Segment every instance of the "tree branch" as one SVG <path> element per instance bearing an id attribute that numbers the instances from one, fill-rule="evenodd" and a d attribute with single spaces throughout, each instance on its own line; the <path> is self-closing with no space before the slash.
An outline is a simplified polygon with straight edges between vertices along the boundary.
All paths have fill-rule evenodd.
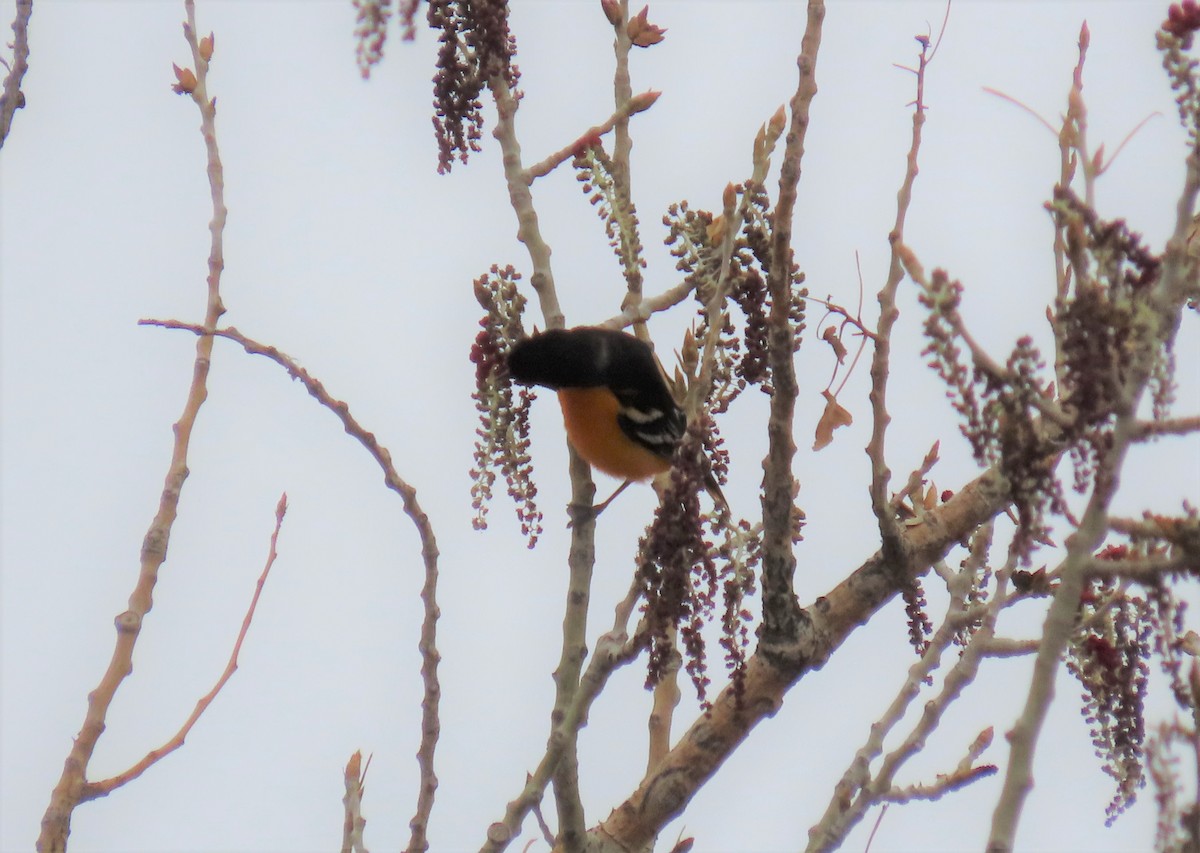
<path id="1" fill-rule="evenodd" d="M 699 717 L 657 768 L 613 814 L 589 834 L 600 851 L 623 851 L 639 849 L 650 843 L 665 824 L 682 812 L 686 805 L 757 724 L 780 708 L 784 695 L 808 673 L 823 666 L 844 640 L 911 582 L 981 524 L 1003 511 L 1010 501 L 1007 483 L 994 468 L 966 485 L 948 501 L 930 511 L 925 521 L 903 529 L 903 551 L 912 557 L 904 564 L 891 562 L 879 551 L 834 588 L 802 612 L 795 640 L 787 646 L 760 647 L 748 660 L 741 693 L 728 686 L 715 700 L 709 712 Z"/>
<path id="2" fill-rule="evenodd" d="M 88 708 L 81 730 L 75 739 L 42 821 L 37 848 L 42 853 L 64 853 L 72 815 L 83 794 L 87 770 L 96 745 L 105 727 L 106 714 L 122 682 L 132 671 L 132 658 L 144 617 L 150 612 L 159 569 L 163 564 L 183 485 L 188 474 L 187 453 L 196 419 L 206 396 L 213 342 L 211 336 L 202 336 L 197 340 L 192 379 L 181 416 L 174 426 L 174 447 L 159 505 L 142 544 L 139 574 L 126 611 L 115 618 L 117 636 L 111 662 L 97 687 L 88 695 Z M 195 30 L 195 9 L 193 0 L 184 0 L 187 19 L 182 28 L 195 65 L 195 85 L 190 94 L 201 115 L 201 132 L 205 142 L 212 211 L 204 329 L 212 330 L 225 310 L 219 290 L 223 261 L 223 234 L 227 213 L 223 197 L 223 172 L 215 131 L 215 102 L 208 97 L 206 85 L 209 62 L 201 53 Z"/>
<path id="3" fill-rule="evenodd" d="M 105 780 L 85 784 L 79 802 L 84 802 L 107 795 L 117 788 L 138 777 L 157 762 L 182 746 L 193 727 L 237 669 L 240 650 L 246 637 L 269 573 L 277 557 L 277 543 L 287 506 L 286 493 L 281 496 L 276 508 L 274 529 L 270 539 L 269 553 L 244 618 L 227 665 L 212 689 L 198 701 L 192 713 L 173 737 L 160 747 L 150 752 L 139 762 L 124 772 Z"/>
<path id="4" fill-rule="evenodd" d="M 886 283 L 876 296 L 880 306 L 879 323 L 874 335 L 874 347 L 870 371 L 871 381 L 872 435 L 866 449 L 872 466 L 870 490 L 872 508 L 875 513 L 885 551 L 898 546 L 900 539 L 900 523 L 888 495 L 891 472 L 886 463 L 885 444 L 886 431 L 891 419 L 886 406 L 887 385 L 890 371 L 890 335 L 899 313 L 895 300 L 897 289 L 905 274 L 901 259 L 905 221 L 911 201 L 913 187 L 919 170 L 918 158 L 925 115 L 924 92 L 925 72 L 930 60 L 930 42 L 928 37 L 918 37 L 921 48 L 916 76 L 916 95 L 912 120 L 911 144 L 907 156 L 905 176 L 897 196 L 896 218 L 889 239 L 891 246 L 890 266 Z"/>
<path id="5" fill-rule="evenodd" d="M 815 72 L 825 11 L 823 0 L 808 0 L 806 28 L 798 61 L 799 82 L 791 103 L 791 118 L 780 172 L 778 197 L 774 212 L 770 245 L 771 259 L 767 285 L 771 300 L 767 337 L 772 389 L 768 427 L 769 451 L 764 461 L 763 526 L 763 623 L 761 642 L 766 646 L 791 644 L 801 634 L 804 619 L 792 588 L 795 565 L 794 543 L 798 509 L 795 504 L 798 485 L 791 467 L 795 452 L 794 433 L 794 412 L 797 389 L 794 364 L 795 336 L 792 320 L 792 288 L 793 252 L 791 242 L 792 221 L 811 104 L 817 92 Z"/>
<path id="6" fill-rule="evenodd" d="M 441 658 L 436 646 L 436 623 L 441 614 L 436 601 L 439 550 L 431 523 L 418 502 L 416 489 L 396 473 L 390 452 L 352 416 L 346 403 L 331 396 L 322 383 L 277 348 L 262 344 L 242 334 L 235 328 L 213 329 L 177 321 L 144 319 L 138 324 L 189 331 L 210 343 L 214 336 L 237 342 L 248 354 L 264 356 L 283 367 L 292 378 L 301 382 L 312 396 L 340 420 L 346 432 L 361 443 L 383 471 L 385 485 L 400 496 L 404 510 L 415 526 L 420 539 L 425 575 L 421 595 L 424 611 L 419 648 L 422 661 L 421 671 L 423 684 L 421 739 L 417 755 L 420 772 L 420 787 L 415 815 L 410 822 L 411 834 L 407 850 L 427 850 L 426 829 L 438 782 L 432 765 L 440 729 L 439 715 L 440 687 L 437 668 Z"/>

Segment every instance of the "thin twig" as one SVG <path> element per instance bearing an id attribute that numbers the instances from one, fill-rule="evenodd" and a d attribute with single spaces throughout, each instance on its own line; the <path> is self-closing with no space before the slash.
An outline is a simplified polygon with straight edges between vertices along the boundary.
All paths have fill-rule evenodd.
<path id="1" fill-rule="evenodd" d="M 987 93 L 1000 98 L 1014 105 L 1023 110 L 1033 117 L 1045 127 L 1051 134 L 1057 138 L 1060 132 L 1054 128 L 1052 124 L 1033 109 L 1018 99 L 1003 92 L 990 87 L 985 86 L 981 89 Z"/>
<path id="2" fill-rule="evenodd" d="M 540 801 L 533 803 L 531 810 L 542 834 L 543 839 L 552 850 L 555 845 L 555 836 L 546 822 L 540 806 Z M 529 845 L 536 843 L 536 839 L 530 839 L 527 845 L 527 850 Z"/>
<path id="3" fill-rule="evenodd" d="M 817 92 L 816 72 L 825 8 L 822 0 L 808 0 L 806 26 L 797 63 L 800 77 L 791 104 L 791 116 L 780 173 L 778 196 L 773 215 L 770 242 L 770 267 L 766 282 L 772 305 L 767 321 L 768 358 L 772 387 L 768 425 L 768 453 L 764 462 L 762 599 L 763 603 L 762 644 L 785 644 L 795 639 L 801 616 L 793 585 L 796 561 L 793 545 L 796 534 L 796 480 L 791 467 L 796 448 L 793 437 L 795 403 L 798 393 L 794 363 L 796 335 L 792 320 L 793 291 L 792 274 L 794 260 L 791 233 L 811 104 Z"/>
<path id="4" fill-rule="evenodd" d="M 921 47 L 918 64 L 910 146 L 907 156 L 905 175 L 897 197 L 896 217 L 890 234 L 891 254 L 887 279 L 877 296 L 880 308 L 879 324 L 876 330 L 870 371 L 871 385 L 869 396 L 872 412 L 872 433 L 867 448 L 872 470 L 870 488 L 871 503 L 882 538 L 885 554 L 899 544 L 900 524 L 888 495 L 891 472 L 887 464 L 885 448 L 886 433 L 891 417 L 887 410 L 887 388 L 890 371 L 890 342 L 892 329 L 899 315 L 896 300 L 897 289 L 906 274 L 901 259 L 901 247 L 904 241 L 904 227 L 918 170 L 918 158 L 925 115 L 924 89 L 926 72 L 930 59 L 930 41 L 928 37 L 917 37 Z"/>
<path id="5" fill-rule="evenodd" d="M 503 77 L 498 75 L 488 82 L 496 104 L 498 119 L 492 134 L 500 145 L 505 177 L 511 203 L 518 220 L 517 239 L 526 246 L 533 269 L 530 282 L 538 296 L 542 314 L 548 328 L 561 328 L 564 324 L 564 318 L 558 301 L 550 262 L 551 252 L 541 233 L 537 214 L 533 204 L 528 173 L 522 165 L 520 145 L 517 138 L 515 123 L 519 102 Z"/>
<path id="6" fill-rule="evenodd" d="M 984 564 L 991 540 L 992 526 L 987 523 L 973 537 L 970 559 L 949 585 L 951 596 L 944 619 L 920 659 L 911 666 L 904 684 L 884 715 L 871 726 L 868 738 L 839 782 L 820 821 L 810 829 L 808 851 L 832 850 L 843 842 L 847 833 L 879 802 L 900 800 L 894 789 L 894 779 L 901 767 L 924 746 L 948 709 L 975 678 L 985 650 L 991 642 L 997 617 L 1014 600 L 1007 597 L 1004 580 L 999 581 L 996 593 L 986 605 L 967 606 L 967 596 Z M 921 715 L 901 744 L 884 756 L 878 771 L 872 776 L 868 767 L 883 753 L 884 740 L 900 723 L 963 628 L 976 622 L 980 625 L 945 676 L 940 691 L 924 704 Z M 946 779 L 956 780 L 976 770 L 968 763 Z M 1015 563 L 1015 555 L 1010 555 L 1009 564 Z"/>
<path id="7" fill-rule="evenodd" d="M 808 617 L 797 640 L 790 648 L 768 647 L 762 643 L 746 663 L 744 679 L 738 689 L 728 685 L 681 737 L 653 774 L 592 833 L 595 837 L 631 850 L 649 845 L 665 824 L 678 815 L 760 721 L 777 712 L 785 696 L 808 673 L 823 666 L 852 632 L 865 623 L 907 584 L 981 524 L 1002 512 L 1011 499 L 1007 481 L 994 468 L 958 490 L 948 501 L 930 510 L 928 522 L 903 528 L 903 550 L 914 556 L 909 567 L 890 562 L 879 551 L 820 598 L 821 605 L 804 611 Z"/>
<path id="8" fill-rule="evenodd" d="M 530 182 L 547 175 L 564 162 L 574 157 L 584 145 L 597 141 L 615 128 L 627 123 L 630 116 L 645 109 L 647 102 L 652 103 L 656 100 L 659 93 L 652 91 L 647 91 L 634 98 L 630 96 L 621 104 L 608 119 L 600 124 L 592 127 L 574 141 L 524 170 L 526 179 Z"/>
<path id="9" fill-rule="evenodd" d="M 395 469 L 390 452 L 351 415 L 348 405 L 330 395 L 322 383 L 288 356 L 274 347 L 262 344 L 240 333 L 236 328 L 212 329 L 172 320 L 142 319 L 138 324 L 187 331 L 200 336 L 202 341 L 220 337 L 237 342 L 248 354 L 264 356 L 283 367 L 290 376 L 303 384 L 310 395 L 338 418 L 346 432 L 361 443 L 383 471 L 385 485 L 400 496 L 405 511 L 418 531 L 425 574 L 421 595 L 424 611 L 419 645 L 423 685 L 421 739 L 417 754 L 420 778 L 416 812 L 410 823 L 411 835 L 407 849 L 412 851 L 427 850 L 426 830 L 438 782 L 434 769 L 434 756 L 440 731 L 439 713 L 440 687 L 437 669 L 440 658 L 436 645 L 436 623 L 440 615 L 436 599 L 439 551 L 432 526 L 417 498 L 416 489 L 402 478 Z"/>
<path id="10" fill-rule="evenodd" d="M 646 638 L 640 634 L 627 641 L 621 635 L 607 634 L 601 636 L 587 668 L 579 682 L 579 686 L 551 734 L 546 751 L 534 772 L 528 775 L 525 787 L 517 797 L 509 803 L 503 819 L 489 826 L 485 843 L 480 847 L 480 853 L 497 853 L 504 850 L 519 833 L 525 817 L 541 799 L 566 750 L 574 744 L 574 737 L 586 722 L 590 707 L 616 669 L 632 661 L 645 646 Z"/>
<path id="11" fill-rule="evenodd" d="M 1137 431 L 1135 439 L 1141 441 L 1149 438 L 1167 435 L 1186 435 L 1200 431 L 1200 416 L 1187 416 L 1189 417 L 1172 418 L 1156 421 L 1141 421 L 1136 425 Z"/>
<path id="12" fill-rule="evenodd" d="M 201 336 L 197 341 L 192 377 L 182 415 L 175 424 L 172 455 L 158 507 L 142 544 L 139 574 L 126 611 L 114 620 L 117 633 L 113 656 L 98 686 L 89 695 L 85 720 L 73 744 L 42 821 L 37 848 L 42 853 L 64 853 L 73 812 L 80 801 L 90 760 L 104 728 L 107 712 L 122 682 L 132 671 L 132 657 L 144 618 L 151 610 L 159 569 L 163 564 L 183 485 L 188 475 L 187 452 L 198 413 L 207 395 L 207 379 L 211 363 L 213 343 L 211 336 Z M 225 310 L 220 295 L 220 277 L 223 266 L 223 234 L 227 213 L 223 197 L 223 171 L 216 137 L 214 101 L 207 95 L 207 73 L 210 62 L 202 56 L 196 34 L 194 1 L 185 0 L 186 20 L 182 28 L 194 62 L 196 84 L 190 94 L 201 115 L 201 132 L 204 139 L 212 207 L 204 329 L 212 330 Z"/>
<path id="13" fill-rule="evenodd" d="M 1147 557 L 1123 560 L 1100 559 L 1094 558 L 1083 567 L 1083 571 L 1090 577 L 1116 577 L 1151 584 L 1161 583 L 1164 575 L 1188 572 L 1200 572 L 1200 555 L 1196 554 L 1180 553 L 1168 558 L 1157 558 Z"/>
<path id="14" fill-rule="evenodd" d="M 225 669 L 211 690 L 197 702 L 191 714 L 174 736 L 161 746 L 151 751 L 137 763 L 122 773 L 101 781 L 86 783 L 79 801 L 83 802 L 107 795 L 117 788 L 138 777 L 156 763 L 182 746 L 193 727 L 238 668 L 238 657 L 252 621 L 269 573 L 277 557 L 277 543 L 283 520 L 287 510 L 287 497 L 285 492 L 278 502 L 275 513 L 275 524 L 265 565 L 259 578 Z"/>

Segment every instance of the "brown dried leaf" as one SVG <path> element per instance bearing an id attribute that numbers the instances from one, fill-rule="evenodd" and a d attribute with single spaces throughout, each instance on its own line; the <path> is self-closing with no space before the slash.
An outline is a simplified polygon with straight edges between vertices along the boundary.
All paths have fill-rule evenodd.
<path id="1" fill-rule="evenodd" d="M 818 452 L 832 442 L 834 430 L 840 427 L 852 424 L 853 418 L 849 411 L 838 404 L 835 397 L 829 391 L 821 391 L 826 400 L 826 406 L 816 428 L 813 450 Z"/>
<path id="2" fill-rule="evenodd" d="M 848 351 L 840 339 L 837 328 L 831 325 L 826 328 L 821 337 L 827 343 L 832 347 L 839 364 L 843 364 Z"/>

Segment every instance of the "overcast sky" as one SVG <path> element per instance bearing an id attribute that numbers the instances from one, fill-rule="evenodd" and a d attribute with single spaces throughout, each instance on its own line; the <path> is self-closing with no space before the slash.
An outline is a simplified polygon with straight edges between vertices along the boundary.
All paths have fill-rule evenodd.
<path id="1" fill-rule="evenodd" d="M 545 394 L 535 408 L 534 457 L 547 534 L 527 551 L 506 498 L 496 499 L 488 532 L 471 531 L 472 367 L 466 358 L 479 314 L 470 283 L 496 262 L 529 272 L 487 124 L 482 154 L 438 177 L 430 116 L 434 38 L 388 42 L 386 59 L 367 83 L 355 68 L 351 2 L 198 2 L 199 31 L 217 33 L 211 76 L 229 211 L 222 286 L 229 324 L 298 358 L 392 451 L 399 472 L 415 486 L 440 540 L 443 696 L 438 798 L 429 835 L 434 850 L 476 849 L 542 755 L 548 730 L 566 579 L 566 460 L 557 405 Z M 187 65 L 182 2 L 37 2 L 25 98 L 0 157 L 0 848 L 29 849 L 92 690 L 112 655 L 113 624 L 136 580 L 139 550 L 158 498 L 192 367 L 193 336 L 135 325 L 140 317 L 202 320 L 211 210 L 196 105 L 170 92 L 172 62 Z M 416 795 L 420 558 L 415 532 L 369 456 L 277 366 L 219 340 L 171 547 L 135 657 L 91 766 L 93 780 L 121 771 L 171 736 L 223 669 L 265 557 L 279 493 L 291 499 L 274 566 L 234 677 L 179 750 L 127 787 L 75 811 L 72 851 L 301 851 L 337 849 L 341 828 L 342 766 L 356 748 L 373 755 L 364 807 L 371 850 L 405 844 Z M 1158 110 L 1098 184 L 1101 215 L 1126 218 L 1157 252 L 1172 227 L 1185 146 L 1153 41 L 1165 2 L 991 3 L 958 3 L 927 81 L 928 120 L 907 239 L 927 267 L 944 266 L 966 286 L 964 313 L 982 342 L 1001 358 L 1022 333 L 1048 344 L 1044 310 L 1052 295 L 1051 225 L 1043 207 L 1059 171 L 1057 140 L 1030 115 L 982 90 L 999 88 L 1056 124 L 1065 104 L 1081 21 L 1092 29 L 1085 83 L 1091 144 L 1111 152 L 1137 123 Z M 648 257 L 648 293 L 677 282 L 659 220 L 672 200 L 713 210 L 726 183 L 747 178 L 755 131 L 794 92 L 804 8 L 801 2 L 659 2 L 650 9 L 667 40 L 632 57 L 633 91 L 662 90 L 660 101 L 634 119 L 633 188 Z M 795 223 L 797 257 L 814 295 L 856 304 L 858 251 L 872 323 L 912 124 L 914 36 L 939 28 L 942 2 L 830 2 Z M 762 724 L 662 839 L 694 834 L 697 851 L 796 850 L 912 661 L 901 604 L 893 602 Z M 809 451 L 831 362 L 823 347 L 801 351 L 796 470 L 808 519 L 795 583 L 803 605 L 824 594 L 877 547 L 867 495 L 867 373 L 861 366 L 841 398 L 857 420 L 819 455 Z M 524 97 L 517 123 L 527 163 L 561 147 L 612 113 L 612 35 L 596 1 L 512 2 Z M 1018 837 L 1021 850 L 1144 850 L 1154 834 L 1153 793 L 1109 830 L 1102 823 L 1111 790 L 1080 719 L 1079 688 L 1064 676 L 1037 756 L 1036 784 Z M 594 212 L 568 168 L 533 187 L 568 324 L 596 323 L 618 312 L 625 285 Z M 937 486 L 956 490 L 976 471 L 937 380 L 922 366 L 919 307 L 905 284 L 893 358 L 891 468 L 902 479 L 941 438 Z M 640 662 L 616 674 L 580 738 L 581 781 L 591 825 L 622 801 L 643 774 L 648 701 Z M 953 767 L 979 730 L 993 724 L 999 736 L 983 760 L 1005 765 L 1004 737 L 1024 701 L 1031 661 L 991 662 L 901 782 L 927 781 Z M 889 810 L 872 851 L 981 849 L 999 788 L 999 776 L 936 803 Z M 630 579 L 637 540 L 653 511 L 653 492 L 631 488 L 600 521 L 590 637 L 605 631 Z M 1196 445 L 1174 440 L 1133 454 L 1118 511 L 1174 511 L 1200 480 Z M 764 448 L 761 395 L 747 395 L 723 427 L 733 459 L 729 496 L 736 514 L 754 516 Z M 1193 317 L 1181 337 L 1179 414 L 1200 412 L 1200 347 Z M 692 318 L 684 308 L 650 323 L 659 348 L 669 353 Z M 1006 613 L 1002 634 L 1034 637 L 1044 612 L 1035 603 Z M 845 846 L 863 850 L 874 812 Z M 932 616 L 940 618 L 945 600 L 929 582 Z M 686 690 L 678 730 L 696 713 Z M 0 0 L 0 21 L 12 20 L 13 0 Z"/>

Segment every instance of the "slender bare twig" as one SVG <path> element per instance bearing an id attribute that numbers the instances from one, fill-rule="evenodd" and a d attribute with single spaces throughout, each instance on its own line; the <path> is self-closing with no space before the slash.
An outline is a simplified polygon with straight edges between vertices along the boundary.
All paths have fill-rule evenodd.
<path id="1" fill-rule="evenodd" d="M 538 296 L 542 314 L 548 328 L 562 328 L 565 321 L 558 301 L 550 262 L 551 252 L 541 233 L 537 213 L 533 205 L 528 172 L 522 165 L 520 144 L 517 138 L 515 121 L 519 103 L 503 76 L 497 76 L 488 81 L 497 107 L 498 118 L 493 134 L 501 148 L 504 172 L 511 203 L 518 220 L 517 239 L 524 244 L 529 254 L 532 267 L 530 282 Z"/>
<path id="2" fill-rule="evenodd" d="M 806 27 L 798 59 L 799 83 L 790 104 L 791 116 L 780 173 L 778 196 L 773 215 L 767 288 L 772 302 L 767 321 L 768 359 L 773 390 L 768 421 L 768 452 L 764 464 L 763 527 L 763 621 L 761 644 L 787 643 L 795 639 L 802 616 L 794 591 L 796 516 L 796 480 L 791 466 L 796 447 L 793 439 L 795 402 L 798 392 L 794 367 L 795 333 L 792 320 L 793 290 L 792 285 L 793 253 L 791 237 L 792 221 L 812 102 L 817 92 L 816 71 L 825 7 L 821 0 L 808 0 Z"/>
<path id="3" fill-rule="evenodd" d="M 1153 584 L 1159 583 L 1164 575 L 1188 572 L 1200 572 L 1200 554 L 1179 553 L 1168 558 L 1157 558 L 1147 557 L 1121 560 L 1093 559 L 1084 565 L 1083 570 L 1088 577 L 1113 577 Z"/>
<path id="4" fill-rule="evenodd" d="M 1109 517 L 1108 522 L 1109 529 L 1126 536 L 1137 538 L 1162 541 L 1182 548 L 1185 552 L 1190 551 L 1194 552 L 1200 539 L 1200 519 L 1193 515 L 1182 517 L 1160 516 L 1147 513 L 1145 518 L 1138 520 L 1119 517 Z"/>
<path id="5" fill-rule="evenodd" d="M 138 324 L 189 331 L 206 341 L 218 336 L 236 342 L 249 354 L 263 356 L 282 366 L 292 378 L 300 381 L 311 395 L 340 420 L 346 432 L 361 443 L 383 471 L 385 485 L 400 496 L 405 512 L 414 524 L 421 542 L 421 550 L 425 573 L 421 595 L 424 611 L 419 648 L 422 661 L 421 671 L 423 684 L 421 739 L 417 755 L 420 779 L 416 813 L 410 822 L 411 835 L 407 849 L 414 851 L 427 849 L 426 830 L 438 783 L 433 764 L 436 745 L 440 732 L 439 712 L 440 686 L 437 669 L 440 658 L 436 645 L 436 623 L 440 615 L 436 599 L 439 551 L 432 526 L 417 498 L 416 489 L 401 477 L 395 469 L 390 452 L 351 415 L 348 405 L 330 395 L 322 383 L 288 356 L 274 347 L 262 344 L 242 334 L 235 328 L 214 329 L 177 321 L 144 319 Z"/>
<path id="6" fill-rule="evenodd" d="M 632 98 L 632 84 L 628 58 L 633 45 L 628 31 L 629 13 L 629 0 L 620 0 L 617 11 L 617 21 L 613 24 L 615 37 L 613 42 L 614 62 L 614 102 L 619 107 Z M 624 210 L 632 210 L 632 175 L 630 165 L 630 155 L 632 147 L 628 116 L 622 116 L 615 124 L 614 142 L 612 159 L 615 187 Z M 626 270 L 626 295 L 621 305 L 636 312 L 642 300 L 643 282 L 640 267 L 633 258 L 621 258 Z M 633 333 L 643 340 L 649 342 L 649 334 L 643 321 L 635 321 Z"/>
<path id="7" fill-rule="evenodd" d="M 570 702 L 552 731 L 546 751 L 534 772 L 528 775 L 526 786 L 516 798 L 508 804 L 504 817 L 489 826 L 485 843 L 480 848 L 481 853 L 497 853 L 504 850 L 518 833 L 525 817 L 541 799 L 566 750 L 573 746 L 575 736 L 586 721 L 591 705 L 602 690 L 612 672 L 634 659 L 644 646 L 646 637 L 638 635 L 627 641 L 622 634 L 604 634 L 598 640 L 595 651 Z"/>
<path id="8" fill-rule="evenodd" d="M 540 806 L 540 801 L 537 801 L 532 805 L 531 810 L 542 834 L 543 839 L 552 850 L 555 843 L 555 835 L 546 822 Z M 526 846 L 527 851 L 529 846 L 536 843 L 536 839 L 530 839 Z M 527 777 L 527 784 L 529 780 Z"/>
<path id="9" fill-rule="evenodd" d="M 1020 640 L 1009 638 L 992 637 L 983 647 L 982 651 L 985 656 L 1002 658 L 1011 657 L 1018 657 L 1036 653 L 1039 646 L 1039 640 Z"/>
<path id="10" fill-rule="evenodd" d="M 275 511 L 275 524 L 265 565 L 259 578 L 225 669 L 211 690 L 197 702 L 191 714 L 174 736 L 161 746 L 151 751 L 137 763 L 122 773 L 104 780 L 86 783 L 80 798 L 80 803 L 107 795 L 117 788 L 138 777 L 156 763 L 182 746 L 193 727 L 237 669 L 239 653 L 246 637 L 269 573 L 277 557 L 277 543 L 287 506 L 286 493 L 281 496 Z"/>
<path id="11" fill-rule="evenodd" d="M 667 310 L 682 302 L 690 296 L 695 287 L 695 281 L 691 279 L 685 280 L 655 296 L 641 299 L 637 305 L 626 306 L 621 313 L 607 319 L 596 325 L 607 328 L 622 329 L 632 324 L 649 319 L 653 314 Z"/>
<path id="12" fill-rule="evenodd" d="M 967 596 L 977 575 L 985 565 L 993 527 L 988 523 L 973 535 L 970 560 L 949 582 L 951 596 L 944 619 L 920 659 L 910 667 L 907 679 L 883 716 L 871 726 L 866 743 L 861 747 L 835 789 L 825 813 L 809 834 L 808 851 L 828 850 L 838 846 L 872 806 L 883 801 L 901 801 L 907 796 L 894 790 L 894 778 L 901 767 L 924 746 L 950 706 L 976 677 L 980 663 L 991 642 L 997 617 L 1014 600 L 1006 596 L 1003 571 L 995 594 L 986 605 L 967 606 Z M 878 771 L 872 776 L 869 765 L 882 754 L 885 737 L 899 724 L 963 628 L 977 622 L 979 626 L 943 680 L 941 690 L 925 703 L 921 715 L 901 744 L 884 756 Z M 969 762 L 924 791 L 927 795 L 940 788 L 942 793 L 974 779 L 977 771 Z M 1009 557 L 1009 569 L 1015 562 L 1015 553 Z"/>
<path id="13" fill-rule="evenodd" d="M 606 121 L 590 128 L 577 139 L 538 162 L 525 169 L 526 180 L 530 182 L 547 175 L 560 165 L 575 156 L 583 144 L 598 140 L 615 128 L 627 123 L 630 116 L 648 108 L 656 100 L 660 93 L 653 91 L 647 91 L 635 97 L 629 96 L 623 101 L 618 101 L 618 107 Z"/>
<path id="14" fill-rule="evenodd" d="M 117 635 L 112 658 L 99 684 L 88 696 L 88 709 L 81 730 L 75 739 L 42 821 L 37 848 L 42 853 L 61 853 L 65 850 L 72 814 L 83 792 L 88 765 L 104 728 L 107 712 L 120 685 L 132 671 L 132 655 L 145 617 L 151 610 L 159 568 L 163 564 L 182 489 L 188 473 L 187 454 L 196 418 L 206 397 L 213 342 L 208 335 L 197 340 L 192 379 L 181 416 L 175 424 L 172 456 L 156 514 L 142 544 L 139 574 L 126 611 L 115 618 Z M 200 111 L 213 211 L 209 226 L 210 244 L 204 329 L 213 329 L 224 311 L 219 289 L 223 260 L 223 233 L 227 212 L 224 202 L 223 171 L 216 137 L 214 104 L 206 89 L 209 60 L 202 56 L 195 28 L 194 0 L 184 0 L 187 19 L 182 28 L 195 64 L 195 85 L 189 94 Z"/>
<path id="15" fill-rule="evenodd" d="M 1016 98 L 996 89 L 985 86 L 981 89 L 987 93 L 1002 99 L 1026 112 L 1044 126 L 1053 136 L 1058 137 L 1059 133 L 1050 122 L 1029 106 Z"/>
<path id="16" fill-rule="evenodd" d="M 921 47 L 918 62 L 910 148 L 907 155 L 905 175 L 897 197 L 896 217 L 890 234 L 891 254 L 887 279 L 877 296 L 880 312 L 870 370 L 871 386 L 869 396 L 872 412 L 872 433 L 867 449 L 872 469 L 870 489 L 871 504 L 877 520 L 885 552 L 896 547 L 899 542 L 900 524 L 888 495 L 891 472 L 886 461 L 885 444 L 887 427 L 892 419 L 887 410 L 887 386 L 890 370 L 890 336 L 899 312 L 896 306 L 896 292 L 905 272 L 901 259 L 905 223 L 918 170 L 918 158 L 925 115 L 924 87 L 926 71 L 930 58 L 930 38 L 921 35 L 917 40 Z"/>
<path id="17" fill-rule="evenodd" d="M 1167 435 L 1186 435 L 1200 431 L 1200 416 L 1190 416 L 1186 417 L 1172 418 L 1157 421 L 1142 421 L 1137 423 L 1135 440 L 1143 441 L 1149 438 Z"/>
<path id="18" fill-rule="evenodd" d="M 32 12 L 32 0 L 17 0 L 15 17 L 12 26 L 14 37 L 12 44 L 13 50 L 13 63 L 5 63 L 8 68 L 0 95 L 0 149 L 2 149 L 11 127 L 12 121 L 16 110 L 25 106 L 25 97 L 20 87 L 24 76 L 28 69 L 29 48 L 28 27 Z"/>
<path id="19" fill-rule="evenodd" d="M 646 775 L 649 776 L 669 750 L 671 743 L 671 730 L 674 713 L 681 699 L 681 693 L 678 677 L 681 659 L 677 649 L 677 631 L 674 626 L 667 626 L 667 641 L 672 649 L 671 659 L 655 685 L 652 696 L 652 706 L 647 720 L 648 736 L 647 763 Z"/>

